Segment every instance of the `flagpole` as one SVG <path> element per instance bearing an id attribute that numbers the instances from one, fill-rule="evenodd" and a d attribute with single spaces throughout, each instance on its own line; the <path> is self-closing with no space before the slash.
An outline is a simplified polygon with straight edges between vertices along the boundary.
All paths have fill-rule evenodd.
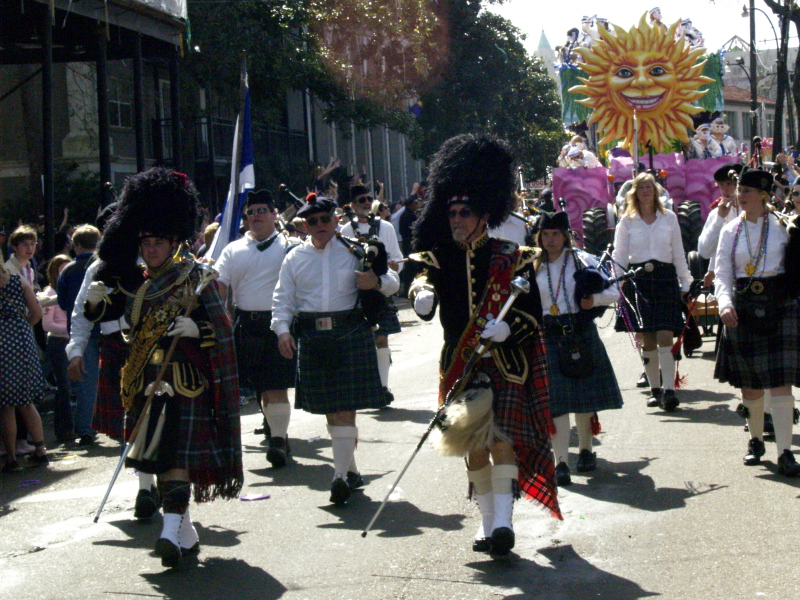
<path id="1" fill-rule="evenodd" d="M 236 125 L 238 132 L 236 138 L 237 144 L 234 150 L 234 155 L 235 159 L 233 163 L 235 167 L 233 182 L 234 187 L 232 196 L 236 203 L 236 207 L 238 207 L 240 188 L 241 161 L 244 126 L 244 116 L 247 85 L 247 66 L 246 55 L 243 51 L 240 72 L 240 84 L 239 107 Z M 236 214 L 235 208 L 232 214 Z"/>

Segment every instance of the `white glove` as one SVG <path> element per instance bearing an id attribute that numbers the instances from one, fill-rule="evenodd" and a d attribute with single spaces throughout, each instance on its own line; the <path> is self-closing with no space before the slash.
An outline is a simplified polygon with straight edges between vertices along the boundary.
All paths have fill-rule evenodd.
<path id="1" fill-rule="evenodd" d="M 510 335 L 510 326 L 504 321 L 497 322 L 496 319 L 489 320 L 481 334 L 481 338 L 490 340 L 496 343 L 503 343 Z"/>
<path id="2" fill-rule="evenodd" d="M 432 311 L 435 298 L 435 294 L 431 291 L 427 290 L 422 290 L 415 296 L 414 303 L 414 309 L 416 313 L 423 316 L 427 316 Z"/>
<path id="3" fill-rule="evenodd" d="M 93 305 L 100 303 L 107 294 L 108 292 L 108 288 L 102 281 L 93 281 L 89 286 L 87 292 L 87 296 L 86 298 L 89 303 Z"/>
<path id="4" fill-rule="evenodd" d="M 197 338 L 201 337 L 198 325 L 190 317 L 178 316 L 173 324 L 170 328 L 167 334 L 169 337 L 180 336 L 178 337 Z"/>
<path id="5" fill-rule="evenodd" d="M 57 296 L 51 296 L 45 292 L 38 292 L 36 295 L 37 300 L 41 308 L 47 308 L 53 306 L 57 304 Z"/>

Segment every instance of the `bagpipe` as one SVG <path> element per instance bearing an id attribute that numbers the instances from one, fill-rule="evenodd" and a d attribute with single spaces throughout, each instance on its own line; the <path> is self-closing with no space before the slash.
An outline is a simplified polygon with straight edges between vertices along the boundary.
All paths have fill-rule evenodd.
<path id="1" fill-rule="evenodd" d="M 388 256 L 384 244 L 376 238 L 370 238 L 363 241 L 347 238 L 337 231 L 335 235 L 340 242 L 346 246 L 351 253 L 360 261 L 362 272 L 372 271 L 378 278 L 388 272 Z M 383 313 L 388 307 L 388 299 L 378 289 L 358 290 L 359 300 L 369 326 L 374 328 L 378 323 Z"/>

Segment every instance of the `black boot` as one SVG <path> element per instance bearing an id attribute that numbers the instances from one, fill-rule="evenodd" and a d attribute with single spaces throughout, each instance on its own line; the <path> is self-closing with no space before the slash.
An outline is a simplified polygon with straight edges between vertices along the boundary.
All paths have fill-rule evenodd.
<path id="1" fill-rule="evenodd" d="M 743 459 L 744 465 L 749 466 L 754 466 L 760 464 L 761 458 L 765 452 L 764 442 L 756 438 L 751 438 L 749 439 L 747 452 Z"/>

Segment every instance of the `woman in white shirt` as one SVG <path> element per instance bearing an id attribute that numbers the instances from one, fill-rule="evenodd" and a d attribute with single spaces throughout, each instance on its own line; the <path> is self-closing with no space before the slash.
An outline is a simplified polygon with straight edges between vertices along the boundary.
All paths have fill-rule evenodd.
<path id="1" fill-rule="evenodd" d="M 791 385 L 800 386 L 800 364 L 798 314 L 795 299 L 787 295 L 784 262 L 788 237 L 786 231 L 766 208 L 774 178 L 767 171 L 751 170 L 741 176 L 738 188 L 738 201 L 742 214 L 723 228 L 717 249 L 715 287 L 723 329 L 716 359 L 715 378 L 741 389 L 750 435 L 747 452 L 743 459 L 746 466 L 757 465 L 765 452 L 763 440 L 764 390 L 770 389 L 772 415 L 778 456 L 778 473 L 788 477 L 800 477 L 800 467 L 791 451 L 794 402 Z"/>
<path id="2" fill-rule="evenodd" d="M 622 303 L 616 326 L 617 331 L 635 331 L 641 342 L 644 366 L 651 389 L 651 397 L 648 401 L 648 407 L 659 406 L 668 413 L 674 411 L 679 403 L 675 393 L 675 360 L 671 350 L 674 337 L 681 332 L 683 325 L 681 308 L 682 294 L 688 292 L 692 279 L 685 256 L 677 216 L 672 212 L 664 208 L 658 196 L 655 178 L 650 173 L 641 173 L 635 178 L 628 194 L 625 211 L 616 228 L 612 258 L 616 265 L 624 269 L 642 267 L 642 272 L 624 285 L 626 303 Z"/>
<path id="3" fill-rule="evenodd" d="M 618 295 L 614 287 L 607 287 L 607 279 L 599 272 L 597 260 L 588 253 L 573 248 L 566 212 L 550 213 L 543 211 L 536 243 L 544 251 L 536 263 L 536 281 L 544 309 L 543 328 L 548 367 L 548 389 L 550 397 L 550 410 L 556 430 L 551 439 L 556 465 L 556 484 L 562 487 L 571 483 L 568 455 L 570 432 L 570 413 L 574 413 L 579 443 L 579 454 L 576 467 L 577 472 L 588 472 L 596 469 L 596 453 L 592 452 L 592 438 L 599 430 L 598 411 L 621 408 L 623 403 L 616 377 L 604 345 L 600 339 L 593 319 L 604 311 L 602 307 L 616 301 Z M 577 361 L 588 361 L 584 367 L 569 364 L 572 356 Z"/>

